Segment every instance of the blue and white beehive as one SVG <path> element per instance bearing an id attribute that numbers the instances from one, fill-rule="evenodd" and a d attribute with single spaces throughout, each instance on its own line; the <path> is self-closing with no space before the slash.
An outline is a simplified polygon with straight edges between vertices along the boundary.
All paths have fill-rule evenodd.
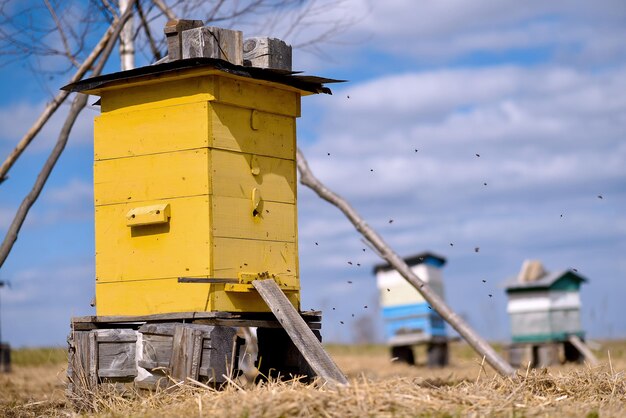
<path id="1" fill-rule="evenodd" d="M 388 344 L 394 346 L 400 346 L 416 344 L 446 337 L 445 325 L 443 319 L 435 310 L 431 309 L 420 293 L 395 270 L 388 264 L 381 264 L 374 267 L 379 293 L 379 298 L 385 325 L 385 336 Z M 442 274 L 441 270 L 447 259 L 429 252 L 425 252 L 403 259 L 417 276 L 429 285 L 439 296 L 444 297 Z"/>

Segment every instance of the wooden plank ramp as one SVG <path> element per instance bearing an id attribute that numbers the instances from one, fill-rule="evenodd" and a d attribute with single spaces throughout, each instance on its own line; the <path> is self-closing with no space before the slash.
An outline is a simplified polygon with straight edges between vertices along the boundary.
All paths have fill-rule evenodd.
<path id="1" fill-rule="evenodd" d="M 576 335 L 569 335 L 568 340 L 585 358 L 591 366 L 596 366 L 600 363 L 595 356 L 591 351 L 587 345 Z"/>
<path id="2" fill-rule="evenodd" d="M 278 286 L 274 280 L 268 279 L 264 280 L 253 280 L 252 284 L 272 311 L 298 349 L 316 374 L 328 382 L 344 385 L 348 384 L 346 377 L 331 358 L 297 311 Z"/>

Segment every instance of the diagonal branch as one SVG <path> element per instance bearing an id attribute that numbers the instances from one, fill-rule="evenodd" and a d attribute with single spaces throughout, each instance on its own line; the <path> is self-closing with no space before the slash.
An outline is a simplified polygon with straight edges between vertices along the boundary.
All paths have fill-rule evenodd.
<path id="1" fill-rule="evenodd" d="M 148 40 L 151 51 L 156 61 L 161 60 L 161 55 L 159 50 L 153 37 L 144 13 L 140 1 L 136 5 L 136 6 L 141 25 L 145 33 Z"/>
<path id="2" fill-rule="evenodd" d="M 65 54 L 68 59 L 78 69 L 80 66 L 71 51 L 67 37 L 60 21 L 56 13 L 49 0 L 43 0 L 50 13 L 56 26 L 62 41 L 65 50 Z"/>
<path id="3" fill-rule="evenodd" d="M 70 92 L 60 91 L 46 107 L 39 117 L 19 142 L 0 167 L 0 184 L 7 179 L 7 174 L 10 169 L 46 123 L 68 96 Z M 73 83 L 80 80 L 92 66 L 103 50 L 117 29 L 122 27 L 123 23 L 131 16 L 130 12 L 124 15 L 119 19 L 115 19 L 113 23 L 107 30 L 98 43 L 70 80 L 69 83 Z"/>
<path id="4" fill-rule="evenodd" d="M 82 94 L 78 94 L 74 99 L 68 115 L 64 124 L 60 132 L 56 143 L 37 178 L 31 190 L 23 200 L 7 232 L 0 248 L 0 267 L 3 265 L 18 237 L 19 232 L 23 224 L 30 209 L 39 196 L 48 178 L 65 147 L 71 131 L 78 116 L 87 103 L 88 95 Z M 99 75 L 110 55 L 125 21 L 131 14 L 134 0 L 130 0 L 129 5 L 127 10 L 113 27 L 113 30 L 92 73 L 93 77 Z"/>
<path id="5" fill-rule="evenodd" d="M 399 255 L 395 253 L 376 231 L 372 229 L 347 201 L 329 189 L 314 176 L 310 169 L 306 160 L 298 148 L 297 153 L 297 164 L 300 175 L 300 183 L 312 189 L 322 198 L 340 209 L 360 233 L 365 237 L 387 262 L 399 272 L 424 298 L 480 355 L 485 357 L 487 361 L 500 375 L 511 377 L 515 375 L 515 370 L 499 356 L 491 346 L 481 337 L 458 315 L 445 303 L 443 299 L 415 274 Z"/>
<path id="6" fill-rule="evenodd" d="M 176 15 L 173 11 L 173 10 L 168 7 L 166 3 L 162 0 L 152 0 L 153 3 L 166 15 L 168 19 L 172 20 L 176 19 Z"/>

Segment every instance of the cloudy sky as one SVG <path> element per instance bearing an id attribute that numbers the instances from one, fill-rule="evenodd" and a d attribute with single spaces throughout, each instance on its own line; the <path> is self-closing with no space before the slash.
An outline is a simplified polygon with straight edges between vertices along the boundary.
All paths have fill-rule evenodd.
<path id="1" fill-rule="evenodd" d="M 390 1 L 347 0 L 340 7 L 324 9 L 323 21 L 350 17 L 350 26 L 317 54 L 295 50 L 293 68 L 350 82 L 334 86 L 332 96 L 305 97 L 298 130 L 299 144 L 316 176 L 347 199 L 399 254 L 407 256 L 427 249 L 448 258 L 444 273 L 447 301 L 485 337 L 504 341 L 510 337 L 504 292 L 498 283 L 516 274 L 525 258 L 541 259 L 549 271 L 575 268 L 590 281 L 582 287 L 583 325 L 592 338 L 626 337 L 624 298 L 626 290 L 626 70 L 626 6 L 623 1 Z M 0 291 L 2 338 L 15 346 L 63 344 L 71 315 L 90 313 L 94 274 L 92 163 L 92 119 L 99 111 L 92 107 L 85 111 L 56 170 L 25 224 L 10 257 L 0 271 L 0 279 L 12 284 Z M 367 326 L 381 339 L 373 265 L 380 262 L 338 210 L 301 187 L 299 191 L 299 237 L 303 307 L 324 310 L 324 340 L 352 342 Z M 0 66 L 0 156 L 5 157 L 37 116 L 52 93 L 67 80 L 33 77 L 24 61 Z M 3 234 L 51 148 L 63 119 L 62 111 L 43 132 L 0 187 L 0 230 Z"/>

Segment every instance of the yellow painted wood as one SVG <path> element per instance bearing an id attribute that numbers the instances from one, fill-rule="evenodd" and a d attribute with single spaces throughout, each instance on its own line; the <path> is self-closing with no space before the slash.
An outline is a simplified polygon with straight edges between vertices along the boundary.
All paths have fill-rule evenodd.
<path id="1" fill-rule="evenodd" d="M 112 114 L 103 114 L 95 119 L 94 128 L 94 153 L 96 161 L 106 159 L 143 155 L 209 147 L 209 132 L 208 101 L 151 109 L 147 109 L 124 112 L 120 111 Z"/>
<path id="2" fill-rule="evenodd" d="M 135 227 L 148 225 L 163 224 L 169 222 L 171 212 L 169 203 L 161 204 L 136 207 L 129 210 L 126 215 L 126 225 L 130 227 Z"/>
<path id="3" fill-rule="evenodd" d="M 211 102 L 210 106 L 211 132 L 211 147 L 240 152 L 295 160 L 295 118 L 264 112 L 257 112 L 257 130 L 251 127 L 252 110 L 244 108 L 226 105 L 221 103 Z"/>
<path id="4" fill-rule="evenodd" d="M 209 102 L 198 102 L 155 109 L 146 109 L 102 115 L 96 118 L 94 126 L 95 136 L 94 154 L 96 161 L 99 160 L 209 147 L 293 160 L 295 159 L 295 119 L 288 117 L 262 112 L 258 112 L 259 128 L 255 130 L 250 126 L 251 110 L 211 102 L 208 115 Z"/>
<path id="5" fill-rule="evenodd" d="M 236 278 L 265 272 L 276 277 L 296 309 L 300 307 L 297 243 L 295 140 L 295 118 L 300 114 L 300 90 L 219 73 L 183 70 L 175 73 L 131 79 L 97 91 L 102 94 L 102 115 L 97 118 L 95 128 L 96 272 L 97 311 L 99 315 L 136 315 L 198 310 L 267 312 L 268 308 L 254 289 L 247 284 L 238 285 L 178 283 L 178 277 Z M 166 216 L 151 209 L 152 205 L 169 205 L 169 221 L 163 222 Z M 157 222 L 164 223 L 132 226 L 127 224 Z"/>
<path id="6" fill-rule="evenodd" d="M 239 273 L 255 274 L 266 272 L 280 276 L 281 282 L 291 286 L 299 286 L 297 247 L 295 243 L 291 242 L 267 241 L 214 237 L 212 250 L 214 277 L 219 278 L 237 278 Z"/>
<path id="7" fill-rule="evenodd" d="M 230 104 L 240 107 L 243 107 L 287 116 L 300 117 L 299 93 L 257 83 L 243 79 L 238 79 L 227 77 L 217 77 L 216 80 L 218 87 L 217 101 Z"/>
<path id="8" fill-rule="evenodd" d="M 96 315 L 145 315 L 159 313 L 184 312 L 212 310 L 208 303 L 213 285 L 202 283 L 178 283 L 177 277 L 168 279 L 102 283 L 96 283 Z"/>
<path id="9" fill-rule="evenodd" d="M 212 208 L 213 236 L 251 239 L 295 242 L 296 238 L 295 207 L 291 204 L 266 201 L 261 199 L 257 207 L 258 215 L 253 217 L 253 203 L 251 197 L 244 199 L 216 196 L 212 197 Z"/>
<path id="10" fill-rule="evenodd" d="M 254 290 L 254 286 L 252 284 L 236 283 L 231 283 L 223 285 L 226 292 L 249 292 Z M 298 291 L 299 287 L 283 285 L 279 284 L 280 288 L 285 292 L 294 291 Z M 274 280 L 277 281 L 279 280 Z"/>
<path id="11" fill-rule="evenodd" d="M 211 307 L 216 311 L 243 312 L 269 312 L 270 310 L 267 305 L 254 289 L 248 292 L 234 292 L 216 289 L 213 293 Z M 300 296 L 299 292 L 293 291 L 286 291 L 286 296 L 296 309 L 300 310 Z M 224 285 L 219 285 L 223 287 Z"/>
<path id="12" fill-rule="evenodd" d="M 208 148 L 198 149 L 133 157 L 96 161 L 94 165 L 94 196 L 96 205 L 131 202 L 139 202 L 157 198 L 163 199 L 177 197 L 193 196 L 211 193 L 211 184 L 209 180 L 210 162 Z"/>
<path id="13" fill-rule="evenodd" d="M 170 221 L 166 224 L 131 227 L 126 226 L 126 215 L 128 211 L 145 203 L 128 203 L 100 206 L 96 207 L 95 221 L 96 225 L 96 280 L 103 282 L 189 276 L 209 276 L 211 272 L 210 256 L 211 250 L 209 197 L 204 196 L 145 202 L 149 204 L 169 203 L 171 210 Z"/>
<path id="14" fill-rule="evenodd" d="M 225 291 L 225 284 L 191 283 L 179 283 L 177 278 L 123 282 L 96 283 L 96 313 L 101 316 L 112 315 L 145 315 L 159 313 L 202 311 L 255 312 L 268 312 L 269 308 L 254 289 L 243 292 Z M 300 295 L 295 287 L 285 289 L 285 294 L 296 308 L 300 309 Z"/>
<path id="15" fill-rule="evenodd" d="M 128 83 L 122 88 L 109 88 L 101 91 L 101 109 L 102 113 L 128 112 L 133 110 L 158 109 L 169 106 L 198 102 L 205 102 L 216 99 L 214 94 L 216 85 L 215 76 L 203 76 L 179 79 L 163 77 L 160 81 L 156 80 L 148 85 L 141 83 Z"/>
<path id="16" fill-rule="evenodd" d="M 265 200 L 295 204 L 296 188 L 296 169 L 293 161 L 249 154 L 213 149 L 211 152 L 212 194 L 219 196 L 234 197 L 248 199 L 250 190 L 257 188 Z"/>

